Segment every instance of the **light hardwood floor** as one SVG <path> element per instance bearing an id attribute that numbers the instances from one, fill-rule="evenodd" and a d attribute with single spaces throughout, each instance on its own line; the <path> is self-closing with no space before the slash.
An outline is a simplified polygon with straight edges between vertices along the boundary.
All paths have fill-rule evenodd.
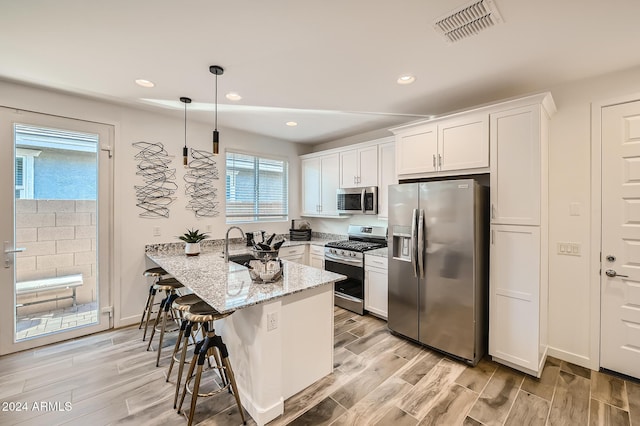
<path id="1" fill-rule="evenodd" d="M 335 372 L 285 402 L 285 414 L 269 425 L 379 425 L 383 426 L 444 425 L 640 425 L 640 384 L 590 370 L 550 358 L 540 381 L 487 360 L 472 368 L 390 334 L 385 322 L 371 316 L 359 316 L 336 307 L 335 314 Z M 167 339 L 160 366 L 155 368 L 155 353 L 146 352 L 138 327 L 128 327 L 0 358 L 0 425 L 50 425 L 63 424 L 94 425 L 119 424 L 144 425 L 184 425 L 187 420 L 172 409 L 174 372 L 169 383 L 165 381 L 173 339 Z M 231 394 L 199 401 L 194 421 L 201 425 L 240 425 L 240 418 Z"/>

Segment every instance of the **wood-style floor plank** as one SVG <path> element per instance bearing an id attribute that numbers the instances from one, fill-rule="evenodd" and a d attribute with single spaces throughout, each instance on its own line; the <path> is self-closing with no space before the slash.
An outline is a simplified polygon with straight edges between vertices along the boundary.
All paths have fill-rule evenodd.
<path id="1" fill-rule="evenodd" d="M 488 426 L 498 425 L 502 425 L 507 417 L 509 411 L 517 395 L 524 378 L 523 374 L 507 368 L 499 367 L 492 377 L 469 414 L 474 419 L 479 421 Z"/>
<path id="2" fill-rule="evenodd" d="M 630 424 L 629 413 L 628 412 L 599 400 L 591 399 L 589 414 L 590 420 L 589 422 L 590 426 L 629 426 Z"/>
<path id="3" fill-rule="evenodd" d="M 413 392 L 403 399 L 399 406 L 403 410 L 418 419 L 423 419 L 429 411 L 433 408 L 440 398 L 442 394 L 449 391 L 451 385 L 463 371 L 465 366 L 458 362 L 444 358 L 429 371 L 420 381 L 415 384 Z"/>
<path id="4" fill-rule="evenodd" d="M 534 377 L 528 376 L 525 379 L 522 385 L 522 389 L 528 392 L 536 395 L 548 401 L 552 400 L 553 395 L 558 376 L 560 372 L 560 363 L 556 360 L 550 357 L 549 357 L 546 362 L 541 375 L 539 379 Z"/>
<path id="5" fill-rule="evenodd" d="M 550 408 L 550 402 L 538 396 L 523 390 L 520 390 L 505 422 L 505 426 L 519 426 L 523 425 L 532 426 L 544 426 L 547 420 Z"/>
<path id="6" fill-rule="evenodd" d="M 479 395 L 475 392 L 469 389 L 455 383 L 450 385 L 446 392 L 439 394 L 436 402 L 419 424 L 419 426 L 456 425 L 462 424 L 468 413 L 476 401 Z"/>
<path id="7" fill-rule="evenodd" d="M 590 380 L 584 377 L 562 371 L 558 375 L 557 383 L 548 421 L 548 425 L 553 425 L 564 426 L 568 424 L 585 425 L 588 423 L 590 389 Z"/>
<path id="8" fill-rule="evenodd" d="M 594 371 L 591 375 L 591 397 L 624 410 L 628 411 L 629 405 L 624 380 L 610 375 Z"/>

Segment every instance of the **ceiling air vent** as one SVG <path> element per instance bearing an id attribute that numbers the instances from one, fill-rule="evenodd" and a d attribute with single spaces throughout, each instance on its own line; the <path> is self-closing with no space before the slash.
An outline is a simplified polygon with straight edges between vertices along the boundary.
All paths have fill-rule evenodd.
<path id="1" fill-rule="evenodd" d="M 449 42 L 456 42 L 478 33 L 495 25 L 503 22 L 502 18 L 497 9 L 493 0 L 479 0 L 465 5 L 438 19 L 433 24 L 434 29 Z"/>

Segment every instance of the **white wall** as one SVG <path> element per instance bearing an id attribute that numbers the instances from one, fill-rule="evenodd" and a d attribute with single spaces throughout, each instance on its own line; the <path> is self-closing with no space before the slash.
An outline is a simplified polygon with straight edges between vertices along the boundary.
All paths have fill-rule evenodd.
<path id="1" fill-rule="evenodd" d="M 592 363 L 595 354 L 590 353 L 592 341 L 596 336 L 590 333 L 589 322 L 600 313 L 591 310 L 590 279 L 591 266 L 589 256 L 592 246 L 590 233 L 592 216 L 590 211 L 591 195 L 591 103 L 596 103 L 623 96 L 640 93 L 640 67 L 590 79 L 568 83 L 551 89 L 559 112 L 551 119 L 550 134 L 550 266 L 549 341 L 551 354 L 593 368 L 598 367 Z M 581 257 L 557 255 L 557 244 L 561 241 L 582 243 Z M 569 216 L 569 203 L 579 203 L 581 216 Z"/>
<path id="2" fill-rule="evenodd" d="M 223 154 L 218 162 L 219 178 L 217 186 L 220 203 L 220 215 L 215 218 L 197 219 L 192 212 L 185 209 L 188 200 L 184 194 L 184 169 L 182 165 L 182 147 L 184 143 L 184 121 L 179 113 L 176 117 L 60 93 L 0 81 L 0 105 L 38 112 L 116 125 L 115 156 L 115 196 L 114 203 L 115 221 L 115 269 L 113 279 L 114 293 L 115 326 L 120 326 L 138 322 L 149 289 L 142 275 L 143 270 L 150 265 L 144 255 L 144 244 L 177 241 L 176 236 L 182 234 L 187 228 L 197 227 L 204 231 L 209 224 L 212 228 L 211 237 L 215 239 L 224 238 L 227 227 L 224 214 L 225 174 Z M 177 168 L 177 198 L 172 204 L 169 218 L 147 219 L 138 217 L 141 210 L 135 206 L 134 184 L 142 184 L 141 178 L 135 174 L 136 164 L 133 157 L 137 151 L 131 144 L 137 141 L 162 142 L 169 153 L 176 155 L 171 166 Z M 289 158 L 290 206 L 292 218 L 300 211 L 300 170 L 298 158 L 308 147 L 249 133 L 220 128 L 220 152 L 224 154 L 225 148 Z M 187 127 L 188 132 L 187 141 L 190 147 L 211 151 L 212 125 L 190 122 Z M 288 233 L 289 222 L 284 222 L 259 225 L 240 225 L 244 230 L 263 229 L 270 232 Z M 153 237 L 153 227 L 161 227 L 161 236 Z"/>

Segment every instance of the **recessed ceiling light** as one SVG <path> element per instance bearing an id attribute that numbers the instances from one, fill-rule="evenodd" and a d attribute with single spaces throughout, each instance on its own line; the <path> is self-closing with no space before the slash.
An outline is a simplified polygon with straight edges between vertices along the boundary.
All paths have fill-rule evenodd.
<path id="1" fill-rule="evenodd" d="M 155 85 L 154 83 L 148 80 L 142 79 L 136 79 L 135 82 L 138 85 L 142 87 L 149 88 L 154 87 Z"/>
<path id="2" fill-rule="evenodd" d="M 406 74 L 407 75 L 402 75 L 397 79 L 397 83 L 403 85 L 405 85 L 413 83 L 416 79 L 416 77 L 412 75 Z"/>
<path id="3" fill-rule="evenodd" d="M 228 99 L 232 101 L 238 101 L 242 99 L 242 97 L 237 93 L 233 92 L 229 92 L 224 96 Z"/>
<path id="4" fill-rule="evenodd" d="M 286 125 L 290 127 L 294 127 L 298 125 L 298 123 L 294 121 L 290 121 L 286 122 Z"/>

